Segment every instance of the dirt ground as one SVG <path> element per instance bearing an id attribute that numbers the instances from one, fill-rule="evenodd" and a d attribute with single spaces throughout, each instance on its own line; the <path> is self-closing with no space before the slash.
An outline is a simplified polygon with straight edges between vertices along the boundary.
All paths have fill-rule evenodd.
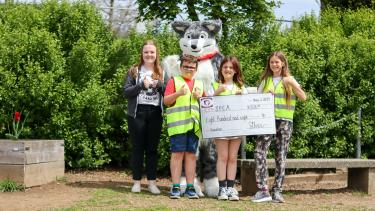
<path id="1" fill-rule="evenodd" d="M 111 187 L 122 188 L 129 192 L 131 185 L 131 175 L 123 171 L 115 170 L 99 170 L 95 171 L 68 171 L 63 179 L 46 185 L 27 189 L 23 192 L 7 193 L 0 193 L 0 211 L 17 210 L 45 210 L 70 207 L 78 202 L 88 200 L 92 197 L 92 190 Z M 298 208 L 303 211 L 303 207 L 307 206 L 311 208 L 317 205 L 327 205 L 329 210 L 330 205 L 336 205 L 339 207 L 349 208 L 349 210 L 375 210 L 375 196 L 371 196 L 358 192 L 353 192 L 344 188 L 340 188 L 340 184 L 332 184 L 328 186 L 324 188 L 338 188 L 334 190 L 306 190 L 306 185 L 302 190 L 298 190 L 298 187 L 293 187 L 294 190 L 286 190 L 285 197 L 288 202 L 281 206 L 283 210 L 297 210 L 294 208 Z M 186 201 L 186 204 L 182 203 L 176 203 L 176 205 L 171 205 L 171 200 L 167 197 L 170 182 L 168 178 L 158 179 L 158 183 L 164 194 L 160 196 L 153 196 L 149 197 L 152 203 L 166 204 L 173 209 L 187 209 L 183 206 L 200 206 L 195 209 L 210 209 L 210 203 L 217 203 L 214 199 L 200 200 L 194 202 Z M 131 203 L 126 209 L 147 207 L 144 200 L 139 197 L 132 198 L 132 194 L 128 193 L 128 197 Z M 250 196 L 241 196 L 241 201 L 249 201 Z M 143 187 L 146 187 L 146 181 L 143 181 Z M 273 209 L 272 206 L 266 209 Z M 238 186 L 239 190 L 242 188 Z"/>

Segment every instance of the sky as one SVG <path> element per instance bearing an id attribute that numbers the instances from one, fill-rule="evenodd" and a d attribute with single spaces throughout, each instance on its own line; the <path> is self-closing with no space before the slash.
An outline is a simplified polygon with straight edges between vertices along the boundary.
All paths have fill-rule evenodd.
<path id="1" fill-rule="evenodd" d="M 320 7 L 319 2 L 321 1 L 317 0 L 281 0 L 281 4 L 280 8 L 278 8 L 274 9 L 274 12 L 277 19 L 286 20 L 290 20 L 297 19 L 307 13 L 311 14 L 313 11 L 315 15 L 319 15 Z"/>

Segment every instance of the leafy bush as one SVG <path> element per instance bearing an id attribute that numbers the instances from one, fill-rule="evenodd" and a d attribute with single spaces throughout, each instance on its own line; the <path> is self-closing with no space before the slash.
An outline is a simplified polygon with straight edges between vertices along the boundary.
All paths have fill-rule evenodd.
<path id="1" fill-rule="evenodd" d="M 67 165 L 71 167 L 98 167 L 111 162 L 108 152 L 119 150 L 115 140 L 111 136 L 113 126 L 109 118 L 112 114 L 111 105 L 114 86 L 109 86 L 102 79 L 102 75 L 108 67 L 107 57 L 112 43 L 111 35 L 97 11 L 92 5 L 82 2 L 69 3 L 67 2 L 49 1 L 39 5 L 16 4 L 3 6 L 2 11 L 0 28 L 1 32 L 0 62 L 1 85 L 0 90 L 1 114 L 11 113 L 15 110 L 24 110 L 30 114 L 25 126 L 23 137 L 32 138 L 60 138 L 65 140 Z M 24 22 L 21 20 L 29 20 L 29 17 L 33 20 Z M 1 131 L 2 136 L 6 131 Z"/>

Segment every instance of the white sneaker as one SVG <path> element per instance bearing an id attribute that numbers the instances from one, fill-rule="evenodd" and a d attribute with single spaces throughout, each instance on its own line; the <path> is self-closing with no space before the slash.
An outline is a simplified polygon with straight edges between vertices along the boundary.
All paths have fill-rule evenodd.
<path id="1" fill-rule="evenodd" d="M 231 201 L 238 201 L 239 199 L 238 192 L 235 188 L 231 187 L 228 187 L 227 190 L 228 199 Z"/>
<path id="2" fill-rule="evenodd" d="M 137 183 L 134 183 L 132 187 L 131 192 L 136 193 L 142 192 L 141 191 L 141 184 L 136 182 Z"/>
<path id="3" fill-rule="evenodd" d="M 160 194 L 161 193 L 158 187 L 154 184 L 150 184 L 149 186 L 148 184 L 148 190 L 153 194 Z"/>
<path id="4" fill-rule="evenodd" d="M 218 200 L 228 200 L 228 194 L 227 196 L 226 188 L 224 187 L 220 187 L 219 190 L 218 197 L 217 195 Z"/>

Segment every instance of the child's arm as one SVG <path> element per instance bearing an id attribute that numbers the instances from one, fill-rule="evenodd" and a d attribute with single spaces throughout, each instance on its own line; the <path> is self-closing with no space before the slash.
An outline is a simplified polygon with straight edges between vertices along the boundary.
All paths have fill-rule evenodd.
<path id="1" fill-rule="evenodd" d="M 129 73 L 128 73 L 125 80 L 124 90 L 124 94 L 125 98 L 131 98 L 137 96 L 144 87 L 143 83 L 136 83 L 136 79 Z"/>
<path id="2" fill-rule="evenodd" d="M 167 106 L 169 106 L 173 105 L 178 97 L 184 95 L 188 92 L 188 88 L 183 85 L 181 89 L 169 95 L 164 97 L 164 104 Z"/>
<path id="3" fill-rule="evenodd" d="M 307 97 L 305 93 L 298 82 L 293 78 L 291 77 L 284 77 L 283 79 L 286 85 L 291 86 L 293 90 L 293 91 L 299 99 L 303 100 L 304 102 L 307 98 Z"/>

